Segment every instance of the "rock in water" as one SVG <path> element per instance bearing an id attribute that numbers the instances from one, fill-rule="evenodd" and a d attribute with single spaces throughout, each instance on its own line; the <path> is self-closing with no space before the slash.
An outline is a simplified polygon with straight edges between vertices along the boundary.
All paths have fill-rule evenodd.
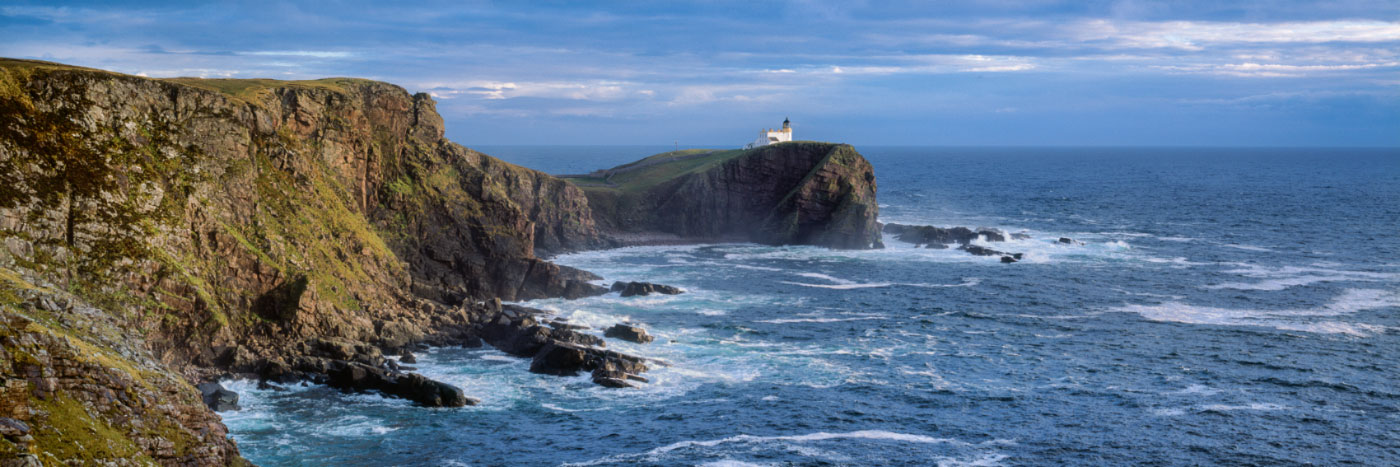
<path id="1" fill-rule="evenodd" d="M 642 282 L 616 282 L 611 286 L 611 291 L 620 292 L 622 297 L 641 296 L 649 295 L 655 293 L 674 295 L 683 293 L 683 290 L 672 286 Z"/>
<path id="2" fill-rule="evenodd" d="M 404 350 L 400 357 L 400 362 L 410 364 L 418 363 L 416 357 L 411 351 Z"/>
<path id="3" fill-rule="evenodd" d="M 326 385 L 352 391 L 365 391 L 374 390 L 392 396 L 408 399 L 427 407 L 458 407 L 479 403 L 475 399 L 467 398 L 460 389 L 449 384 L 436 381 L 415 373 L 391 373 L 383 369 L 357 362 L 334 361 L 329 364 Z"/>
<path id="4" fill-rule="evenodd" d="M 1014 263 L 1020 261 L 1016 258 L 1011 256 L 1002 256 L 1001 258 L 1001 262 L 1004 263 Z"/>
<path id="5" fill-rule="evenodd" d="M 546 345 L 534 356 L 529 371 L 536 373 L 559 375 L 576 375 L 583 367 L 588 356 L 584 349 L 572 346 L 552 343 Z"/>
<path id="6" fill-rule="evenodd" d="M 611 327 L 605 331 L 605 337 L 617 338 L 637 343 L 649 343 L 654 340 L 653 336 L 649 335 L 645 330 L 639 327 L 619 323 Z"/>
<path id="7" fill-rule="evenodd" d="M 199 383 L 196 387 L 201 393 L 204 403 L 211 409 L 215 411 L 220 411 L 239 410 L 238 402 L 239 398 L 238 394 L 225 388 L 220 384 L 216 382 Z"/>
<path id="8" fill-rule="evenodd" d="M 635 386 L 628 382 L 629 379 L 640 378 L 620 371 L 610 371 L 602 369 L 597 369 L 592 372 L 591 378 L 594 383 L 604 387 L 615 388 L 631 388 Z"/>

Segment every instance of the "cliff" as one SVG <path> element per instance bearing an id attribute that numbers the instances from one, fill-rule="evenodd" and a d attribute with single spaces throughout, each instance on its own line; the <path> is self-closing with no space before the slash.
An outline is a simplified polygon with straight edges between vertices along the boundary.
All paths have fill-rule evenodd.
<path id="1" fill-rule="evenodd" d="M 472 328 L 498 310 L 477 302 L 601 293 L 590 274 L 537 259 L 536 251 L 557 252 L 601 246 L 583 192 L 567 182 L 482 155 L 443 138 L 443 125 L 431 99 L 385 83 L 341 78 L 311 81 L 152 79 L 42 62 L 0 60 L 0 304 L 0 371 L 5 397 L 0 416 L 28 427 L 1 432 L 0 457 L 31 452 L 50 462 L 146 458 L 162 462 L 220 464 L 237 461 L 237 451 L 189 384 L 231 371 L 275 378 L 335 376 L 337 369 L 385 364 L 379 353 L 415 342 L 475 343 Z M 415 383 L 430 402 L 437 387 L 389 374 L 395 384 Z"/>
<path id="2" fill-rule="evenodd" d="M 872 166 L 850 145 L 812 142 L 790 142 L 743 150 L 689 150 L 660 154 L 633 163 L 569 179 L 584 188 L 593 209 L 595 223 L 621 244 L 661 241 L 750 241 L 769 244 L 804 244 L 846 249 L 878 248 L 882 246 L 877 217 L 876 184 Z"/>
<path id="3" fill-rule="evenodd" d="M 351 390 L 372 390 L 435 407 L 474 403 L 459 389 L 406 371 L 384 357 L 421 345 L 493 345 L 510 354 L 530 358 L 530 371 L 564 375 L 591 371 L 597 384 L 626 388 L 647 368 L 646 359 L 603 349 L 604 339 L 572 330 L 532 310 L 499 302 L 605 293 L 587 272 L 551 264 L 538 256 L 626 243 L 628 234 L 662 232 L 694 240 L 741 238 L 861 249 L 878 243 L 871 167 L 849 146 L 797 142 L 756 150 L 657 157 L 614 177 L 627 185 L 589 188 L 483 155 L 447 140 L 431 98 L 384 83 L 342 77 L 310 81 L 153 79 L 37 61 L 0 59 L 0 405 L 0 463 L 72 464 L 144 462 L 190 465 L 243 464 L 209 400 L 191 385 L 234 374 L 273 384 L 309 380 Z"/>

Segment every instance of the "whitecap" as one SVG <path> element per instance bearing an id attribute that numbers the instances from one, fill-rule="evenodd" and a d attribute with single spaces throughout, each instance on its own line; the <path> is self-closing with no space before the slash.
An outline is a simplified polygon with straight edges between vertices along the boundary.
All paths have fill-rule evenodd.
<path id="1" fill-rule="evenodd" d="M 1191 305 L 1178 302 L 1170 302 L 1153 305 L 1134 304 L 1117 308 L 1112 311 L 1136 313 L 1151 321 L 1214 325 L 1272 327 L 1277 329 L 1318 333 L 1366 336 L 1386 331 L 1384 326 L 1329 320 L 1310 320 L 1319 317 L 1335 317 L 1372 309 L 1400 306 L 1400 292 L 1369 289 L 1348 289 L 1325 305 L 1315 309 L 1293 309 L 1271 310 L 1236 309 Z"/>
<path id="2" fill-rule="evenodd" d="M 1217 412 L 1228 411 L 1274 411 L 1287 409 L 1287 407 L 1279 404 L 1269 403 L 1251 403 L 1243 405 L 1231 405 L 1217 404 L 1203 405 L 1199 407 L 1199 411 L 1213 411 Z"/>
<path id="3" fill-rule="evenodd" d="M 843 433 L 820 432 L 802 435 L 778 436 L 769 436 L 739 435 L 720 439 L 699 441 L 695 440 L 682 441 L 659 447 L 640 453 L 615 455 L 580 463 L 567 463 L 563 465 L 581 466 L 631 462 L 644 459 L 658 459 L 673 451 L 698 448 L 711 448 L 722 445 L 738 443 L 747 444 L 777 442 L 791 442 L 798 443 L 834 440 L 868 440 L 926 444 L 946 444 L 958 446 L 975 446 L 971 443 L 954 439 L 879 430 L 863 430 Z M 995 440 L 982 444 L 1015 444 L 1008 440 Z"/>
<path id="4" fill-rule="evenodd" d="M 789 318 L 765 320 L 759 320 L 755 322 L 777 324 L 800 323 L 823 323 L 838 322 L 885 319 L 886 318 L 870 316 L 870 317 L 833 318 Z"/>
<path id="5" fill-rule="evenodd" d="M 1384 282 L 1400 280 L 1400 274 L 1386 272 L 1360 271 L 1337 269 L 1327 264 L 1316 264 L 1312 266 L 1296 266 L 1266 267 L 1243 263 L 1232 263 L 1240 267 L 1223 272 L 1262 280 L 1255 282 L 1229 282 L 1203 286 L 1208 289 L 1225 289 L 1275 291 L 1297 286 L 1331 282 Z"/>
<path id="6" fill-rule="evenodd" d="M 1167 392 L 1164 394 L 1185 395 L 1198 395 L 1207 396 L 1217 394 L 1221 391 L 1201 384 L 1193 384 L 1181 390 Z"/>
<path id="7" fill-rule="evenodd" d="M 816 288 L 822 288 L 838 290 L 846 290 L 868 288 L 879 288 L 888 287 L 894 285 L 893 283 L 859 283 L 837 284 L 815 284 L 787 281 L 778 281 L 785 284 Z"/>
<path id="8" fill-rule="evenodd" d="M 1223 244 L 1222 246 L 1241 250 L 1257 252 L 1272 252 L 1275 251 L 1268 248 L 1253 245 L 1243 244 Z"/>

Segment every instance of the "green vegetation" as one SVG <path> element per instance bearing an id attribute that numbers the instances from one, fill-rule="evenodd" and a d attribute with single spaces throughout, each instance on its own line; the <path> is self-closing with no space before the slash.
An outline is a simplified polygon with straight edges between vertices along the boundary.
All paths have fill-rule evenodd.
<path id="1" fill-rule="evenodd" d="M 240 101 L 257 104 L 264 97 L 269 96 L 273 90 L 281 88 L 293 88 L 318 89 L 344 93 L 349 90 L 349 85 L 368 83 L 372 81 L 354 78 L 329 78 L 313 80 L 305 80 L 289 81 L 270 79 L 227 79 L 182 77 L 180 78 L 167 78 L 159 80 L 221 93 Z"/>
<path id="2" fill-rule="evenodd" d="M 618 191 L 628 193 L 639 193 L 667 181 L 687 174 L 703 172 L 711 168 L 752 151 L 739 149 L 727 150 L 688 149 L 658 154 L 633 162 L 595 173 L 577 177 L 564 177 L 591 193 L 601 191 Z"/>

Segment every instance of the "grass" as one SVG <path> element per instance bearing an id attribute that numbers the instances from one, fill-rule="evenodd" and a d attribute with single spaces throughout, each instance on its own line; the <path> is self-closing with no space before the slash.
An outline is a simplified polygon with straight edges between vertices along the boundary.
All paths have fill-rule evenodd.
<path id="1" fill-rule="evenodd" d="M 665 182 L 687 174 L 702 172 L 752 151 L 736 149 L 731 150 L 690 149 L 657 154 L 643 159 L 606 170 L 607 176 L 600 176 L 596 173 L 583 176 L 566 178 L 587 191 L 618 191 L 626 193 L 638 193 Z"/>
<path id="2" fill-rule="evenodd" d="M 256 104 L 274 89 L 281 88 L 294 88 L 319 89 L 345 93 L 352 86 L 376 82 L 359 78 L 335 77 L 311 80 L 281 80 L 262 78 L 238 79 L 186 77 L 168 78 L 147 78 L 104 70 L 38 60 L 6 58 L 0 58 L 0 69 L 8 69 L 26 73 L 38 70 L 51 71 L 84 71 L 140 79 L 149 79 L 216 92 L 246 103 Z"/>

